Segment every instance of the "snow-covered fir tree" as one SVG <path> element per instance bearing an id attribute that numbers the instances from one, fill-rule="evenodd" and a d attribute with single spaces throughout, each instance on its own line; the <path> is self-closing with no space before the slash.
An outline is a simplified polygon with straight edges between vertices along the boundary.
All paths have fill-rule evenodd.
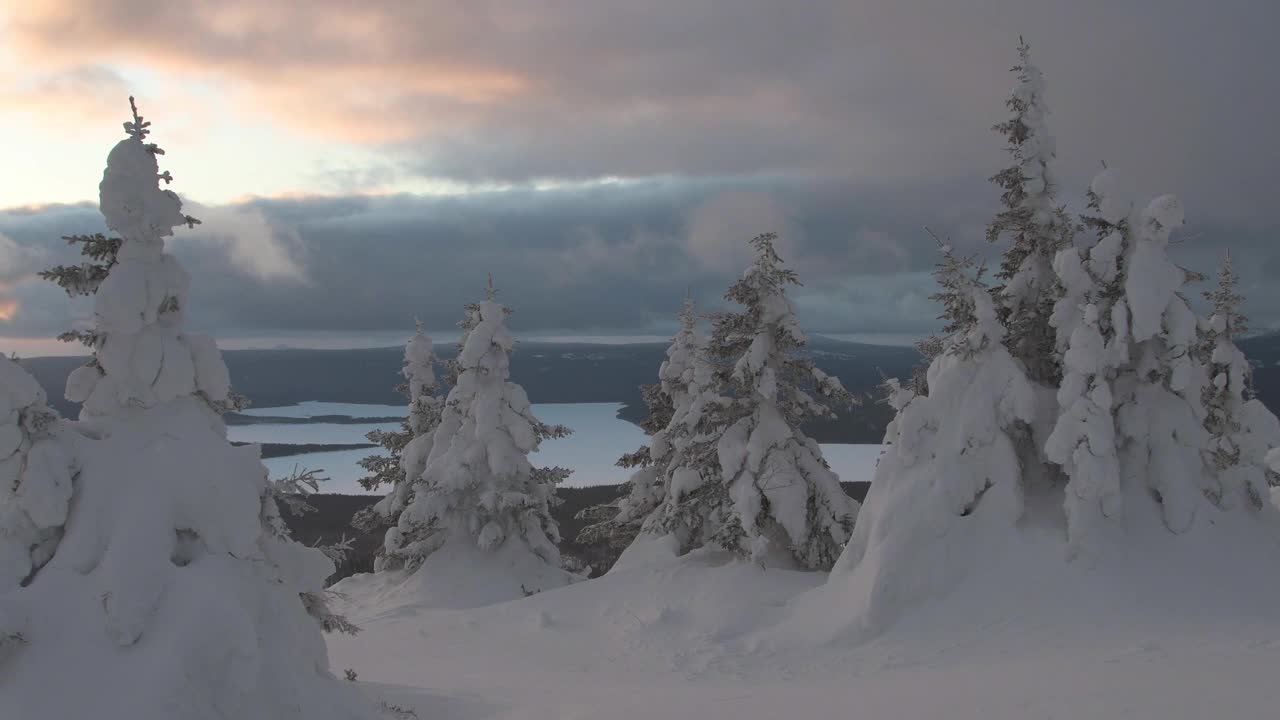
<path id="1" fill-rule="evenodd" d="M 816 443 L 799 429 L 803 422 L 814 417 L 833 417 L 828 401 L 847 402 L 851 399 L 838 380 L 825 374 L 799 353 L 806 340 L 785 289 L 799 282 L 794 271 L 785 268 L 773 245 L 777 235 L 768 232 L 751 240 L 756 260 L 725 296 L 743 310 L 716 314 L 706 353 L 715 366 L 714 388 L 705 391 L 697 426 L 678 468 L 672 471 L 663 504 L 655 518 L 654 531 L 674 534 L 683 551 L 705 546 L 724 548 L 761 562 L 782 560 L 815 569 L 830 569 L 850 534 L 858 504 L 844 493 Z"/>
<path id="2" fill-rule="evenodd" d="M 387 532 L 385 546 L 386 559 L 412 571 L 449 543 L 492 551 L 504 546 L 518 546 L 551 567 L 559 566 L 558 528 L 549 510 L 555 502 L 555 487 L 569 472 L 561 468 L 534 468 L 527 457 L 546 439 L 564 437 L 571 432 L 564 426 L 544 424 L 534 416 L 523 387 L 509 380 L 509 364 L 514 341 L 504 324 L 509 310 L 498 302 L 491 281 L 484 301 L 467 307 L 460 349 L 452 371 L 455 375 L 421 473 L 412 480 L 412 492 L 396 525 Z"/>
<path id="3" fill-rule="evenodd" d="M 697 330 L 697 313 L 693 299 L 686 298 L 678 316 L 679 329 L 673 338 L 658 372 L 660 382 L 641 388 L 649 413 L 640 426 L 650 436 L 645 445 L 619 459 L 618 466 L 636 469 L 622 488 L 622 497 L 613 503 L 583 511 L 583 517 L 597 520 L 580 531 L 578 542 L 584 544 L 602 544 L 613 550 L 621 550 L 632 543 L 648 519 L 663 502 L 672 473 L 684 466 L 680 460 L 691 441 L 704 411 L 705 389 L 712 385 L 711 368 L 704 358 L 704 342 Z"/>
<path id="4" fill-rule="evenodd" d="M 885 442 L 870 489 L 849 542 L 834 570 L 831 583 L 847 583 L 851 593 L 843 597 L 866 628 L 881 624 L 906 601 L 933 594 L 974 565 L 1007 535 L 1023 514 L 1026 489 L 1016 445 L 1035 413 L 1035 387 L 1002 342 L 1004 332 L 991 296 L 971 258 L 958 257 L 949 245 L 941 244 L 942 259 L 934 273 L 941 289 L 932 297 L 941 303 L 948 330 L 941 353 L 928 366 L 928 395 L 918 395 L 891 378 L 887 383 L 890 403 L 898 412 L 886 431 Z"/>
<path id="5" fill-rule="evenodd" d="M 405 382 L 396 388 L 408 397 L 407 417 L 398 431 L 373 430 L 366 437 L 384 449 L 386 453 L 368 456 L 358 463 L 370 474 L 359 480 L 362 487 L 371 491 L 383 486 L 389 487 L 387 495 L 353 522 L 364 527 L 395 525 L 412 491 L 413 481 L 421 475 L 431 451 L 434 432 L 439 423 L 444 401 L 437 395 L 438 385 L 435 376 L 433 343 L 419 322 L 414 336 L 406 343 L 402 371 Z M 384 558 L 380 556 L 376 564 L 381 570 Z"/>
<path id="6" fill-rule="evenodd" d="M 1129 246 L 1128 206 L 1119 199 L 1115 172 L 1106 170 L 1093 180 L 1088 193 L 1090 213 L 1081 220 L 1099 235 L 1088 249 L 1072 247 L 1061 249 L 1053 262 L 1061 290 L 1051 319 L 1058 335 L 1058 346 L 1064 351 L 1062 380 L 1057 392 L 1059 412 L 1052 432 L 1045 445 L 1047 459 L 1061 467 L 1069 482 L 1063 506 L 1070 523 L 1079 527 L 1116 513 L 1120 499 L 1120 464 L 1114 416 L 1115 402 L 1112 383 L 1129 359 L 1128 310 L 1123 298 L 1126 259 Z"/>
<path id="7" fill-rule="evenodd" d="M 1001 322 L 1007 329 L 1005 340 L 1014 356 L 1025 364 L 1032 381 L 1054 387 L 1060 375 L 1059 354 L 1056 350 L 1056 335 L 1049 322 L 1057 290 L 1052 264 L 1057 251 L 1070 245 L 1076 229 L 1056 197 L 1056 180 L 1051 167 L 1057 150 L 1046 124 L 1048 110 L 1044 100 L 1044 81 L 1041 71 L 1031 62 L 1029 46 L 1024 40 L 1018 47 L 1019 63 L 1012 68 L 1018 80 L 1006 104 L 1012 116 L 993 128 L 1006 138 L 1012 163 L 990 179 L 1001 189 L 1001 210 L 987 227 L 987 239 L 992 242 L 1007 237 L 1010 241 L 996 276 L 1001 282 L 993 288 Z"/>
<path id="8" fill-rule="evenodd" d="M 1203 390 L 1206 410 L 1206 428 L 1210 435 L 1209 453 L 1211 468 L 1219 483 L 1211 495 L 1221 506 L 1231 507 L 1242 502 L 1259 509 L 1269 498 L 1269 486 L 1276 484 L 1277 476 L 1267 465 L 1266 456 L 1273 448 L 1280 447 L 1280 422 L 1254 395 L 1251 384 L 1252 368 L 1233 340 L 1247 331 L 1247 320 L 1240 310 L 1242 298 L 1238 290 L 1239 279 L 1229 254 L 1224 257 L 1218 273 L 1218 286 L 1203 293 L 1211 308 L 1211 313 L 1205 325 L 1203 354 L 1208 357 L 1210 382 Z"/>
<path id="9" fill-rule="evenodd" d="M 334 624 L 321 593 L 334 565 L 322 552 L 290 541 L 278 520 L 279 487 L 270 486 L 256 446 L 231 446 L 220 415 L 231 391 L 227 369 L 212 339 L 183 331 L 189 277 L 164 245 L 177 226 L 191 223 L 177 195 L 158 186 L 173 179 L 158 169 L 159 148 L 146 141 L 150 126 L 135 111 L 124 138 L 111 150 L 100 187 L 100 208 L 108 225 L 121 239 L 116 258 L 94 294 L 96 364 L 77 369 L 67 381 L 67 399 L 84 402 L 80 422 L 62 425 L 31 419 L 45 416 L 26 379 L 6 369 L 0 391 L 20 419 L 26 469 L 16 490 L 0 495 L 6 527 L 16 512 L 25 513 L 36 533 L 28 571 L 20 586 L 0 585 L 0 624 L 24 640 L 5 657 L 0 679 L 0 717 L 125 717 L 149 720 L 177 717 L 294 718 L 333 720 L 370 717 L 363 702 L 329 673 L 320 623 Z M 74 692 L 49 692 L 50 677 L 55 677 Z M 12 552 L 6 552 L 6 576 L 13 576 Z"/>

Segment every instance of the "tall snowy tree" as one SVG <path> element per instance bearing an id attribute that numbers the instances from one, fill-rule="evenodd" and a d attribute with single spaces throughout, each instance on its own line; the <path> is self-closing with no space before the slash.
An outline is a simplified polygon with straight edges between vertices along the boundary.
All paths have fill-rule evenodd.
<path id="1" fill-rule="evenodd" d="M 561 468 L 534 468 L 527 457 L 546 439 L 568 436 L 568 427 L 544 424 L 533 415 L 525 390 L 509 380 L 509 364 L 514 341 L 504 325 L 509 310 L 498 302 L 491 282 L 484 301 L 467 307 L 464 332 L 454 370 L 456 378 L 449 393 L 422 472 L 413 481 L 412 493 L 396 525 L 387 532 L 385 550 L 387 557 L 412 571 L 450 542 L 487 551 L 516 545 L 550 566 L 559 566 L 558 529 L 550 513 L 556 485 L 569 473 Z"/>
<path id="2" fill-rule="evenodd" d="M 1269 499 L 1269 485 L 1276 485 L 1277 475 L 1267 466 L 1266 455 L 1280 444 L 1280 422 L 1254 395 L 1251 384 L 1252 370 L 1247 360 L 1233 340 L 1247 331 L 1247 321 L 1239 307 L 1243 299 L 1238 290 L 1239 279 L 1228 253 L 1219 268 L 1217 287 L 1203 293 L 1211 306 L 1211 314 L 1207 320 L 1203 352 L 1209 360 L 1210 383 L 1204 388 L 1203 399 L 1206 409 L 1206 428 L 1210 435 L 1209 452 L 1211 467 L 1218 483 L 1211 496 L 1221 505 L 1229 508 L 1241 502 L 1260 509 Z"/>
<path id="3" fill-rule="evenodd" d="M 1061 467 L 1069 482 L 1063 505 L 1070 526 L 1082 527 L 1118 513 L 1121 479 L 1114 411 L 1113 381 L 1129 360 L 1128 311 L 1123 295 L 1126 273 L 1124 265 L 1129 247 L 1128 207 L 1117 196 L 1115 172 L 1105 171 L 1092 182 L 1088 193 L 1090 214 L 1082 222 L 1097 232 L 1098 240 L 1086 250 L 1072 247 L 1059 251 L 1054 263 L 1062 292 L 1054 308 L 1052 322 L 1057 331 L 1059 348 L 1064 351 L 1062 381 L 1057 392 L 1059 414 L 1045 447 L 1047 458 Z"/>
<path id="4" fill-rule="evenodd" d="M 220 416 L 230 390 L 228 372 L 212 339 L 183 332 L 189 277 L 163 243 L 177 226 L 190 223 L 176 194 L 158 185 L 173 178 L 158 171 L 159 148 L 145 141 L 150 127 L 135 111 L 125 138 L 111 150 L 100 188 L 100 207 L 108 225 L 121 239 L 115 262 L 98 285 L 94 300 L 96 365 L 78 369 L 68 380 L 67 399 L 83 402 L 81 421 L 63 433 L 77 472 L 71 482 L 57 461 L 38 483 L 28 474 L 16 496 L 39 494 L 38 503 L 16 500 L 38 529 L 40 541 L 28 574 L 18 588 L 0 586 L 0 613 L 25 641 L 6 656 L 0 678 L 0 717 L 126 717 L 147 720 L 176 717 L 299 718 L 334 720 L 369 716 L 360 700 L 330 674 L 319 622 L 333 625 L 321 592 L 334 564 L 320 551 L 290 541 L 278 521 L 278 488 L 268 484 L 257 446 L 232 447 Z M 0 376 L 6 393 L 33 407 L 21 377 Z M 27 467 L 46 442 L 39 437 L 51 426 L 30 425 Z M 82 692 L 49 692 L 49 677 Z M 5 498 L 4 515 L 11 516 L 13 497 Z"/>
<path id="5" fill-rule="evenodd" d="M 972 259 L 956 256 L 949 245 L 941 244 L 942 259 L 934 273 L 941 289 L 932 297 L 941 303 L 948 330 L 942 351 L 928 366 L 928 395 L 918 395 L 891 379 L 889 402 L 898 412 L 886 431 L 885 444 L 853 534 L 832 574 L 832 583 L 848 583 L 853 610 L 867 628 L 880 625 L 905 602 L 932 595 L 974 565 L 1004 540 L 1024 513 L 1026 488 L 1016 444 L 1035 414 L 1035 388 L 1002 342 L 1004 331 L 990 295 Z"/>
<path id="6" fill-rule="evenodd" d="M 704 358 L 704 342 L 697 332 L 697 314 L 693 300 L 686 299 L 678 316 L 680 327 L 666 352 L 666 358 L 659 368 L 659 383 L 642 388 L 649 413 L 641 428 L 651 437 L 641 448 L 620 458 L 617 465 L 636 469 L 623 488 L 623 496 L 613 503 L 584 511 L 584 517 L 594 517 L 598 520 L 582 530 L 577 541 L 586 544 L 603 544 L 614 550 L 621 550 L 632 543 L 648 519 L 661 504 L 670 481 L 670 474 L 683 466 L 678 459 L 688 446 L 703 413 L 704 389 L 712 385 L 711 368 Z"/>
<path id="7" fill-rule="evenodd" d="M 1057 199 L 1052 165 L 1056 147 L 1046 125 L 1048 109 L 1044 101 L 1044 80 L 1040 70 L 1031 62 L 1029 45 L 1023 40 L 1018 47 L 1019 63 L 1012 68 L 1018 80 L 1006 104 L 1012 117 L 992 128 L 1006 138 L 1012 164 L 990 178 L 1001 190 L 1001 210 L 987 227 L 987 239 L 993 243 L 1007 236 L 1011 242 L 1003 257 L 997 276 L 1001 283 L 993 288 L 1000 320 L 1007 329 L 1005 341 L 1015 357 L 1024 363 L 1033 382 L 1055 387 L 1061 373 L 1055 333 L 1049 322 L 1057 292 L 1052 263 L 1057 252 L 1071 244 L 1076 228 Z"/>
<path id="8" fill-rule="evenodd" d="M 806 568 L 823 569 L 831 567 L 848 537 L 858 504 L 845 495 L 816 442 L 804 435 L 799 426 L 809 418 L 835 416 L 826 401 L 849 402 L 850 398 L 837 379 L 826 375 L 799 353 L 806 340 L 785 289 L 800 283 L 794 271 L 785 268 L 773 245 L 777 235 L 768 232 L 751 240 L 756 260 L 725 297 L 743 308 L 740 312 L 716 314 L 707 353 L 715 368 L 715 384 L 720 398 L 704 403 L 703 414 L 678 473 L 674 471 L 654 530 L 674 533 L 684 550 L 711 545 L 744 554 L 759 562 L 784 558 Z"/>
<path id="9" fill-rule="evenodd" d="M 406 382 L 397 387 L 409 398 L 406 418 L 399 431 L 373 430 L 366 437 L 381 446 L 386 452 L 363 458 L 359 464 L 370 474 L 359 481 L 366 490 L 373 490 L 384 485 L 389 486 L 388 495 L 352 522 L 363 527 L 395 525 L 411 493 L 414 480 L 421 476 L 431 451 L 434 432 L 439 423 L 444 402 L 436 393 L 438 389 L 434 368 L 435 360 L 432 342 L 419 321 L 415 335 L 406 343 L 402 373 Z M 378 563 L 379 569 L 385 564 L 381 556 Z"/>

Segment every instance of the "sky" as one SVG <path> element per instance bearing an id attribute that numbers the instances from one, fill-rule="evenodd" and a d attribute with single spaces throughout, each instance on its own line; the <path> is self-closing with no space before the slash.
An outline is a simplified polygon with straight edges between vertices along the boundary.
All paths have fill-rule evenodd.
<path id="1" fill-rule="evenodd" d="M 781 253 L 805 283 L 794 295 L 803 324 L 814 332 L 874 341 L 904 343 L 937 327 L 929 272 L 937 256 L 926 225 L 964 251 L 995 257 L 982 229 L 997 208 L 998 192 L 985 180 L 1008 161 L 993 124 L 1003 119 L 1020 34 L 1045 74 L 1062 198 L 1073 211 L 1101 163 L 1122 171 L 1137 198 L 1176 192 L 1189 212 L 1175 252 L 1186 266 L 1209 272 L 1227 249 L 1237 261 L 1255 328 L 1280 327 L 1280 225 L 1271 211 L 1280 195 L 1280 140 L 1277 135 L 1280 4 L 1240 0 L 981 1 L 547 0 L 457 2 L 346 0 L 38 0 L 0 8 L 0 350 L 32 355 L 75 350 L 49 338 L 91 319 L 91 306 L 34 277 L 39 268 L 73 259 L 60 235 L 106 231 L 95 202 L 105 156 L 121 133 L 134 94 L 189 211 L 205 224 L 176 234 L 170 245 L 194 276 L 188 324 L 217 336 L 223 346 L 386 346 L 403 340 L 417 319 L 444 336 L 492 273 L 516 332 L 527 337 L 653 338 L 668 334 L 686 292 L 712 310 L 749 259 L 747 240 L 761 231 L 779 232 Z"/>

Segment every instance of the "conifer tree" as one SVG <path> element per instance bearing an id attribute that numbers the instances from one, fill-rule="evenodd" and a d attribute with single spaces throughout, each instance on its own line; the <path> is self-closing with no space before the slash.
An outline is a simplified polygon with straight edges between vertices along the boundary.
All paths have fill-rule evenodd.
<path id="1" fill-rule="evenodd" d="M 419 321 L 415 335 L 406 343 L 402 373 L 406 381 L 396 388 L 409 398 L 406 418 L 398 431 L 374 430 L 366 435 L 369 440 L 381 446 L 387 452 L 368 456 L 360 461 L 359 465 L 371 474 L 358 480 L 364 489 L 373 490 L 388 485 L 388 494 L 379 502 L 353 519 L 353 524 L 363 529 L 395 525 L 412 491 L 413 479 L 420 477 L 431 451 L 433 434 L 440 421 L 443 399 L 436 394 L 438 387 L 434 371 L 435 359 L 432 342 Z M 378 565 L 380 570 L 383 563 L 380 556 Z"/>
<path id="2" fill-rule="evenodd" d="M 433 553 L 451 542 L 492 550 L 509 543 L 518 544 L 550 566 L 559 566 L 558 530 L 550 511 L 556 486 L 569 472 L 561 468 L 534 468 L 527 457 L 546 439 L 563 437 L 572 432 L 567 427 L 542 423 L 533 415 L 525 390 L 509 380 L 509 357 L 515 344 L 504 323 L 510 311 L 498 302 L 491 280 L 483 302 L 466 306 L 459 354 L 451 367 L 451 387 L 422 472 L 412 480 L 412 492 L 396 525 L 388 531 L 385 544 L 386 559 L 410 570 L 416 569 Z"/>
<path id="3" fill-rule="evenodd" d="M 940 288 L 932 297 L 941 304 L 948 330 L 941 351 L 928 368 L 928 395 L 918 395 L 894 380 L 887 381 L 888 401 L 898 412 L 888 428 L 872 484 L 850 540 L 832 573 L 832 582 L 848 582 L 855 591 L 850 604 L 863 623 L 873 627 L 884 622 L 907 600 L 932 594 L 984 557 L 1000 530 L 1012 528 L 1023 515 L 1028 489 L 1016 448 L 1024 426 L 1030 423 L 1035 413 L 1035 388 L 1002 342 L 1003 329 L 980 269 L 971 257 L 957 256 L 948 244 L 940 243 L 941 258 L 934 272 Z"/>
<path id="4" fill-rule="evenodd" d="M 805 568 L 826 569 L 835 561 L 851 529 L 858 504 L 843 493 L 837 477 L 824 460 L 819 445 L 799 429 L 809 418 L 834 416 L 826 401 L 851 402 L 851 398 L 836 379 L 825 374 L 799 353 L 806 340 L 786 293 L 787 286 L 800 284 L 794 271 L 784 267 L 774 248 L 775 234 L 768 232 L 751 240 L 756 259 L 743 277 L 730 288 L 725 298 L 742 306 L 741 312 L 715 314 L 707 354 L 715 369 L 715 393 L 701 400 L 701 417 L 679 467 L 672 474 L 664 503 L 653 529 L 674 534 L 684 550 L 711 545 L 745 555 L 760 563 L 783 556 Z"/>
<path id="5" fill-rule="evenodd" d="M 7 522 L 22 511 L 37 531 L 26 577 L 16 589 L 0 583 L 0 625 L 14 626 L 27 640 L 8 654 L 0 680 L 0 717 L 200 717 L 349 719 L 369 716 L 363 703 L 329 673 L 321 628 L 353 630 L 325 607 L 323 583 L 334 567 L 322 551 L 291 542 L 280 521 L 278 503 L 290 489 L 269 483 L 256 446 L 231 446 L 220 416 L 231 392 L 227 370 L 213 339 L 183 331 L 189 277 L 163 242 L 178 226 L 192 224 L 176 194 L 158 186 L 173 179 L 158 169 L 159 148 L 145 139 L 151 130 L 135 108 L 124 139 L 110 151 L 100 188 L 100 210 L 121 241 L 105 277 L 95 283 L 93 343 L 98 363 L 75 370 L 67 382 L 67 399 L 83 402 L 81 422 L 59 425 L 23 419 L 26 472 L 16 493 L 0 497 L 0 515 Z M 19 375 L 3 373 L 0 394 L 20 400 L 13 410 L 22 418 L 44 416 Z M 48 679 L 56 676 L 69 687 L 95 687 L 96 692 L 49 692 Z"/>
<path id="6" fill-rule="evenodd" d="M 1044 99 L 1044 79 L 1039 69 L 1032 63 L 1028 43 L 1019 41 L 1019 63 L 1011 69 L 1018 76 L 1015 88 L 1006 103 L 1012 117 L 992 128 L 1006 138 L 1012 164 L 990 178 L 1001 190 L 1001 210 L 987 227 L 987 239 L 992 243 L 1004 237 L 1011 239 L 996 276 L 1001 282 L 993 288 L 1000 320 L 1007 329 L 1005 340 L 1014 356 L 1026 365 L 1030 379 L 1043 385 L 1056 386 L 1061 372 L 1054 331 L 1049 322 L 1057 292 L 1052 263 L 1057 252 L 1070 245 L 1076 229 L 1056 197 L 1056 181 L 1052 168 L 1056 150 L 1046 123 L 1048 112 Z"/>
<path id="7" fill-rule="evenodd" d="M 1252 370 L 1247 359 L 1234 342 L 1235 338 L 1247 332 L 1247 319 L 1239 309 L 1243 299 L 1238 290 L 1239 279 L 1228 253 L 1219 268 L 1217 287 L 1203 292 L 1211 307 L 1203 339 L 1203 353 L 1209 361 L 1210 383 L 1204 387 L 1203 398 L 1206 409 L 1205 425 L 1210 435 L 1209 453 L 1211 468 L 1219 483 L 1210 496 L 1222 506 L 1231 507 L 1242 502 L 1259 510 L 1269 498 L 1269 486 L 1276 484 L 1277 475 L 1267 466 L 1266 457 L 1272 448 L 1280 447 L 1280 421 L 1253 395 Z"/>
<path id="8" fill-rule="evenodd" d="M 678 316 L 680 327 L 666 352 L 666 358 L 659 368 L 659 382 L 641 388 L 649 413 L 640 426 L 650 437 L 644 446 L 621 457 L 617 465 L 636 469 L 622 488 L 623 496 L 611 504 L 585 510 L 579 516 L 595 520 L 581 531 L 577 542 L 584 544 L 602 544 L 611 550 L 619 551 L 632 543 L 647 520 L 662 503 L 670 478 L 670 473 L 681 466 L 679 461 L 673 462 L 687 447 L 702 410 L 694 404 L 703 396 L 702 389 L 711 383 L 710 368 L 703 357 L 704 343 L 697 331 L 697 314 L 693 301 L 687 297 Z"/>
<path id="9" fill-rule="evenodd" d="M 1058 347 L 1064 352 L 1062 381 L 1057 392 L 1059 411 L 1055 426 L 1045 445 L 1048 460 L 1060 465 L 1069 482 L 1063 506 L 1070 525 L 1085 527 L 1117 514 L 1121 500 L 1121 472 L 1114 414 L 1116 406 L 1112 382 L 1129 362 L 1128 311 L 1123 295 L 1126 275 L 1125 262 L 1129 248 L 1129 208 L 1118 196 L 1114 171 L 1104 171 L 1093 181 L 1088 192 L 1090 214 L 1081 218 L 1084 225 L 1095 230 L 1099 238 L 1087 250 L 1071 247 L 1060 250 L 1053 264 L 1062 290 L 1051 319 L 1058 335 Z"/>

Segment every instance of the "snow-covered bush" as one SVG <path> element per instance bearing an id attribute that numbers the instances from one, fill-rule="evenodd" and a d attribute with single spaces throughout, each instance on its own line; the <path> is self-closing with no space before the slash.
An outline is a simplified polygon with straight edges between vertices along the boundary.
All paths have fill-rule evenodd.
<path id="1" fill-rule="evenodd" d="M 533 468 L 528 457 L 544 439 L 567 436 L 569 428 L 541 423 L 533 414 L 525 390 L 509 380 L 509 357 L 515 342 L 504 325 L 508 309 L 496 301 L 491 283 L 485 301 L 468 307 L 452 387 L 431 440 L 423 469 L 413 481 L 411 493 L 396 525 L 386 532 L 385 550 L 388 560 L 413 570 L 447 543 L 467 544 L 489 552 L 507 544 L 520 545 L 548 566 L 559 567 L 558 530 L 550 512 L 556 486 L 569 472 L 560 468 Z"/>
<path id="2" fill-rule="evenodd" d="M 995 544 L 1008 537 L 1024 510 L 1025 484 L 1016 447 L 1034 416 L 1036 390 L 1002 342 L 1004 333 L 990 295 L 970 259 L 956 257 L 949 246 L 942 245 L 943 258 L 935 273 L 943 290 L 934 297 L 942 301 L 949 330 L 942 353 L 929 364 L 927 396 L 918 395 L 894 381 L 888 382 L 889 401 L 898 413 L 887 429 L 883 451 L 852 537 L 834 569 L 831 583 L 847 583 L 854 612 L 869 627 L 885 621 L 885 614 L 907 602 L 932 595 L 979 560 Z"/>
<path id="3" fill-rule="evenodd" d="M 49 560 L 61 537 L 70 507 L 76 464 L 73 454 L 73 439 L 63 421 L 47 407 L 45 394 L 34 378 L 10 359 L 0 355 L 0 596 L 25 582 Z M 0 624 L 0 637 L 6 636 L 6 629 Z M 4 620 L 0 608 L 0 623 Z"/>
<path id="4" fill-rule="evenodd" d="M 664 500 L 654 519 L 653 531 L 674 534 L 683 550 L 712 545 L 746 555 L 758 562 L 780 559 L 814 569 L 829 569 L 847 540 L 858 505 L 844 493 L 816 443 L 799 429 L 805 419 L 835 415 L 824 400 L 849 401 L 849 395 L 835 378 L 829 377 L 798 352 L 806 341 L 786 292 L 787 285 L 799 284 L 795 272 L 784 267 L 773 246 L 776 235 L 768 233 L 752 239 L 756 259 L 725 297 L 742 306 L 741 312 L 714 315 L 713 332 L 706 351 L 715 368 L 714 384 L 693 401 L 698 416 L 689 444 L 669 478 Z"/>
<path id="5" fill-rule="evenodd" d="M 39 528 L 62 527 L 41 537 L 31 571 L 18 588 L 0 584 L 0 615 L 21 626 L 22 644 L 6 656 L 0 678 L 0 717 L 124 717 L 148 720 L 178 717 L 332 720 L 367 717 L 362 701 L 330 675 L 319 621 L 332 617 L 318 600 L 333 566 L 321 551 L 299 545 L 280 532 L 276 499 L 256 446 L 232 447 L 220 415 L 230 391 L 228 372 L 212 339 L 182 331 L 189 277 L 163 245 L 175 227 L 195 221 L 182 214 L 178 195 L 158 187 L 171 176 L 157 170 L 158 147 L 145 142 L 149 125 L 135 112 L 124 139 L 111 150 L 100 188 L 100 206 L 108 227 L 122 238 L 115 262 L 96 289 L 94 329 L 98 363 L 77 370 L 68 381 L 67 398 L 84 402 L 81 420 L 68 435 L 72 453 L 45 451 L 39 423 L 27 429 L 32 441 L 19 491 L 2 499 L 4 517 L 12 517 L 14 500 Z M 31 479 L 33 460 L 43 463 L 38 518 L 20 498 Z M 32 407 L 23 379 L 5 371 L 3 391 Z M 49 692 L 51 676 L 75 692 Z M 79 470 L 69 482 L 68 465 Z"/>

